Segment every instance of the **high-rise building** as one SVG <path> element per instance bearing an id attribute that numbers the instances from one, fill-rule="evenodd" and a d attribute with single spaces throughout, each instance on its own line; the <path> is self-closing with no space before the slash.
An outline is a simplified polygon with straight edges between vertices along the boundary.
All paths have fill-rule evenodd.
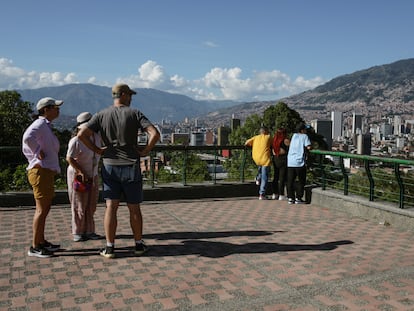
<path id="1" fill-rule="evenodd" d="M 204 145 L 204 141 L 205 135 L 203 132 L 192 132 L 190 138 L 190 146 L 202 146 Z"/>
<path id="2" fill-rule="evenodd" d="M 392 125 L 388 123 L 383 123 L 382 122 L 380 131 L 381 133 L 383 138 L 387 137 L 391 135 L 392 135 L 393 131 L 392 133 Z"/>
<path id="3" fill-rule="evenodd" d="M 363 129 L 362 127 L 363 127 L 362 119 L 362 115 L 360 114 L 356 114 L 354 111 L 353 115 L 352 126 L 352 133 L 354 134 L 361 133 Z M 359 128 L 359 132 L 358 130 Z"/>
<path id="4" fill-rule="evenodd" d="M 228 137 L 230 133 L 231 129 L 227 127 L 221 126 L 222 127 L 218 127 L 218 139 L 217 143 L 219 146 L 223 146 L 228 145 Z"/>
<path id="5" fill-rule="evenodd" d="M 369 134 L 358 134 L 357 137 L 357 154 L 366 155 L 370 155 L 371 153 L 371 135 Z"/>
<path id="6" fill-rule="evenodd" d="M 330 120 L 312 120 L 310 125 L 314 128 L 316 133 L 324 137 L 324 139 L 328 146 L 328 150 L 331 150 L 332 146 L 332 121 Z"/>
<path id="7" fill-rule="evenodd" d="M 393 121 L 394 125 L 394 129 L 393 131 L 394 135 L 399 136 L 401 133 L 401 127 L 402 123 L 401 116 L 396 115 L 395 117 L 394 115 L 394 119 Z"/>
<path id="8" fill-rule="evenodd" d="M 335 140 L 339 140 L 339 138 L 343 136 L 342 129 L 343 131 L 342 112 L 340 111 L 333 111 L 331 112 L 332 130 L 332 139 Z"/>
<path id="9" fill-rule="evenodd" d="M 233 131 L 239 127 L 240 125 L 240 119 L 232 118 L 230 122 L 230 127 L 232 132 Z"/>

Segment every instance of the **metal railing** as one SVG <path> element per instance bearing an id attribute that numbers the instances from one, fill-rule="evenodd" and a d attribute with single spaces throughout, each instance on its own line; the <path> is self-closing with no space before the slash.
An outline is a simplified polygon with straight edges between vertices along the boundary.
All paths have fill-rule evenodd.
<path id="1" fill-rule="evenodd" d="M 169 163 L 169 159 L 165 159 L 166 155 L 175 159 L 174 167 L 180 167 L 171 173 L 179 176 L 179 181 L 183 186 L 196 182 L 209 182 L 215 184 L 221 182 L 234 181 L 244 183 L 246 178 L 250 178 L 254 176 L 254 169 L 251 168 L 253 164 L 251 158 L 251 149 L 243 145 L 231 146 L 219 146 L 215 145 L 195 146 L 173 145 L 156 145 L 150 155 L 150 165 L 151 169 L 149 171 L 144 168 L 143 170 L 148 172 L 146 180 L 149 185 L 153 187 L 158 184 L 163 182 L 156 173 L 160 171 L 155 164 L 158 162 L 164 166 Z M 204 158 L 204 162 L 211 162 L 208 166 L 209 176 L 200 176 L 200 171 L 190 171 L 193 165 L 194 155 L 197 158 Z M 236 158 L 239 166 L 235 167 L 231 164 Z M 161 153 L 164 159 L 157 155 Z"/>
<path id="2" fill-rule="evenodd" d="M 340 152 L 313 150 L 310 152 L 309 171 L 310 179 L 316 185 L 320 186 L 324 190 L 328 188 L 333 189 L 341 190 L 344 195 L 354 194 L 366 197 L 371 201 L 383 201 L 396 203 L 399 208 L 407 208 L 414 207 L 414 176 L 411 171 L 414 167 L 414 161 L 411 160 L 352 154 Z"/>
<path id="3" fill-rule="evenodd" d="M 414 207 L 414 176 L 411 171 L 414 167 L 414 160 L 359 155 L 340 152 L 313 150 L 309 152 L 308 163 L 308 176 L 307 181 L 309 186 L 340 190 L 345 195 L 354 194 L 366 197 L 371 201 L 383 201 L 392 202 L 401 208 L 407 208 Z M 251 158 L 251 149 L 244 146 L 194 146 L 172 145 L 157 145 L 146 159 L 142 159 L 141 164 L 144 175 L 144 184 L 148 187 L 154 187 L 163 183 L 178 183 L 185 186 L 194 183 L 220 183 L 253 181 L 257 170 Z M 14 153 L 13 159 L 18 163 L 26 164 L 23 159 L 20 147 L 0 147 L 0 164 L 4 167 L 4 155 Z M 63 147 L 61 154 L 62 172 L 60 179 L 63 185 L 66 179 L 66 164 L 63 156 L 66 152 Z M 171 170 L 166 173 L 165 169 L 170 162 L 174 162 Z M 200 167 L 200 158 L 205 157 Z M 212 162 L 206 166 L 205 161 Z"/>

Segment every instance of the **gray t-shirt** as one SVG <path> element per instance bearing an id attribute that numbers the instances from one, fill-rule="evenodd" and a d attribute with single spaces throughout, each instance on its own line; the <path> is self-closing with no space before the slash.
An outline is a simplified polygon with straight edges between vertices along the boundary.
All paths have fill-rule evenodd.
<path id="1" fill-rule="evenodd" d="M 104 164 L 119 165 L 130 165 L 136 163 L 139 158 L 137 151 L 138 139 L 138 132 L 152 125 L 152 124 L 139 110 L 126 106 L 114 107 L 116 106 L 111 106 L 95 114 L 87 124 L 88 128 L 95 132 L 99 132 L 102 138 L 103 145 L 107 147 L 107 148 L 102 156 Z"/>

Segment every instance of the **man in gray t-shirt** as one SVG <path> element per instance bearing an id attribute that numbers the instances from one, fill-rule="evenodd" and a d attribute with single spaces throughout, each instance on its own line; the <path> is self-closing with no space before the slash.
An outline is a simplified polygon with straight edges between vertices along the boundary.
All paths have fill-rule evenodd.
<path id="1" fill-rule="evenodd" d="M 123 193 L 130 213 L 130 222 L 135 241 L 135 255 L 142 255 L 147 249 L 142 240 L 142 217 L 140 206 L 142 199 L 142 179 L 140 167 L 140 157 L 148 155 L 160 138 L 159 132 L 149 120 L 138 110 L 130 107 L 132 96 L 137 93 L 124 84 L 115 84 L 112 89 L 113 105 L 95 114 L 85 127 L 78 134 L 79 139 L 89 148 L 102 156 L 103 161 L 102 174 L 104 198 L 106 202 L 104 221 L 106 240 L 106 247 L 100 251 L 101 255 L 107 258 L 114 258 L 115 240 L 117 221 L 117 211 Z M 148 143 L 141 151 L 138 147 L 138 134 L 141 130 L 148 135 Z M 89 138 L 95 131 L 101 135 L 104 147 L 100 148 L 92 143 Z"/>

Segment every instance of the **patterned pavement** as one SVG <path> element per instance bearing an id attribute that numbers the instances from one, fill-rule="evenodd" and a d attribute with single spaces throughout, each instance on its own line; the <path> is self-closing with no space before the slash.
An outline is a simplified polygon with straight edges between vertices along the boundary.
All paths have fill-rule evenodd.
<path id="1" fill-rule="evenodd" d="M 349 216 L 337 211 L 312 205 L 289 205 L 284 201 L 260 200 L 250 197 L 242 198 L 147 202 L 141 206 L 144 217 L 144 238 L 151 250 L 142 257 L 135 257 L 131 251 L 133 243 L 126 206 L 121 206 L 119 212 L 115 259 L 107 259 L 98 255 L 98 249 L 104 245 L 104 240 L 72 243 L 70 232 L 70 209 L 68 205 L 53 206 L 47 222 L 47 240 L 61 244 L 62 248 L 55 257 L 42 259 L 26 256 L 30 242 L 33 207 L 0 208 L 0 310 L 254 310 L 414 310 L 414 232 L 382 225 L 377 222 Z M 104 205 L 100 204 L 96 215 L 97 231 L 102 234 Z"/>

